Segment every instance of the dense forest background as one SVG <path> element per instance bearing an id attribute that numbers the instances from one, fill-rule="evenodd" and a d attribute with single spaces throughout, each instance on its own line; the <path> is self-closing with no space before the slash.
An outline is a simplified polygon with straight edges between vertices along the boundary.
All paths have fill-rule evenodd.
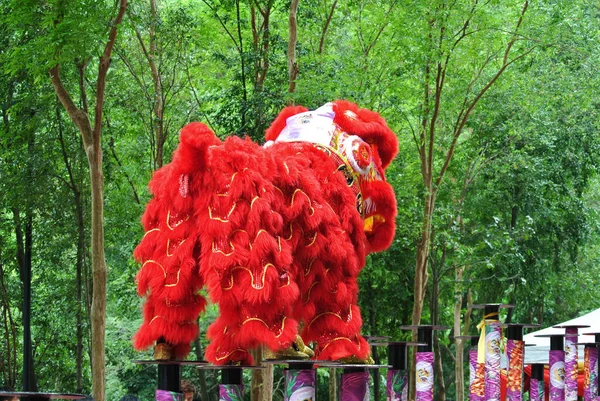
<path id="1" fill-rule="evenodd" d="M 92 393 L 92 359 L 105 352 L 107 401 L 129 394 L 152 400 L 156 381 L 155 367 L 135 365 L 131 360 L 151 358 L 133 351 L 130 340 L 141 321 L 140 304 L 135 288 L 136 265 L 131 253 L 143 234 L 139 220 L 149 196 L 146 186 L 154 170 L 167 163 L 178 141 L 178 130 L 189 121 L 205 121 L 220 137 L 239 134 L 262 142 L 265 129 L 283 106 L 294 103 L 314 108 L 334 99 L 348 99 L 381 113 L 398 136 L 402 149 L 386 175 L 395 188 L 398 201 L 397 236 L 390 250 L 370 257 L 360 279 L 364 334 L 409 338 L 398 326 L 419 322 L 451 326 L 436 336 L 437 372 L 436 399 L 464 399 L 463 344 L 453 336 L 474 333 L 481 314 L 469 305 L 487 302 L 513 303 L 516 309 L 502 312 L 504 322 L 535 322 L 547 326 L 600 307 L 600 234 L 598 222 L 600 183 L 596 173 L 600 157 L 599 117 L 600 7 L 594 0 L 446 0 L 129 0 L 0 0 L 0 369 L 0 385 L 21 388 L 23 375 L 23 292 L 31 270 L 31 334 L 34 383 L 39 390 Z M 91 304 L 103 265 L 108 267 L 105 345 L 92 336 L 92 317 L 102 311 Z M 198 387 L 197 399 L 215 400 L 216 375 L 184 369 Z M 217 312 L 213 306 L 200 319 L 201 333 L 191 358 L 201 358 L 205 331 Z M 373 399 L 384 400 L 383 371 L 374 373 Z M 328 399 L 328 372 L 319 373 L 320 399 Z M 282 399 L 281 371 L 276 370 L 274 399 Z"/>

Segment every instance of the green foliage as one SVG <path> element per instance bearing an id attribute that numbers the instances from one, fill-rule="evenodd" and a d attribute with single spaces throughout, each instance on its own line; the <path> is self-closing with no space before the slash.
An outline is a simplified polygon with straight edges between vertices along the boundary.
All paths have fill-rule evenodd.
<path id="1" fill-rule="evenodd" d="M 415 140 L 424 113 L 425 63 L 451 55 L 438 123 L 439 139 L 434 148 L 438 172 L 463 101 L 471 100 L 501 65 L 503 47 L 511 35 L 523 3 L 492 1 L 478 6 L 466 36 L 453 48 L 453 40 L 428 39 L 430 16 L 445 20 L 449 39 L 460 33 L 464 19 L 471 13 L 473 1 L 453 1 L 453 8 L 440 1 L 395 2 L 358 0 L 337 3 L 320 51 L 321 37 L 334 1 L 308 0 L 299 3 L 297 59 L 300 70 L 295 93 L 288 93 L 287 48 L 289 2 L 275 1 L 270 11 L 268 49 L 254 43 L 252 10 L 258 27 L 263 21 L 253 2 L 239 2 L 227 0 L 158 1 L 157 19 L 152 19 L 148 1 L 132 0 L 118 36 L 108 77 L 102 138 L 105 191 L 106 260 L 109 268 L 107 338 L 107 399 L 116 400 L 127 393 L 151 400 L 156 378 L 155 368 L 132 364 L 132 360 L 152 357 L 132 351 L 131 338 L 140 323 L 140 300 L 134 288 L 138 267 L 131 255 L 142 234 L 139 220 L 149 196 L 146 186 L 155 166 L 156 95 L 149 64 L 137 35 L 148 46 L 151 27 L 155 27 L 156 60 L 164 93 L 165 163 L 177 144 L 177 132 L 187 121 L 204 120 L 222 138 L 233 133 L 261 141 L 270 122 L 287 102 L 316 107 L 332 99 L 345 98 L 381 112 L 398 135 L 401 151 L 386 175 L 396 190 L 398 209 L 396 237 L 389 251 L 370 256 L 360 278 L 363 333 L 408 338 L 398 327 L 411 321 L 416 250 L 423 221 L 424 190 Z M 509 67 L 476 107 L 458 143 L 455 154 L 439 190 L 433 221 L 428 300 L 422 320 L 452 326 L 455 296 L 471 294 L 475 302 L 514 302 L 517 306 L 509 319 L 552 324 L 600 306 L 594 291 L 599 285 L 600 238 L 598 228 L 600 185 L 596 173 L 600 159 L 598 86 L 598 7 L 590 2 L 531 2 L 511 55 L 525 55 Z M 47 71 L 60 61 L 64 80 L 78 107 L 85 103 L 78 86 L 81 63 L 89 110 L 93 110 L 98 58 L 107 38 L 116 2 L 96 0 L 8 1 L 0 2 L 0 257 L 6 293 L 0 291 L 0 317 L 9 310 L 15 322 L 17 344 L 21 342 L 22 299 L 15 217 L 32 222 L 33 317 L 32 326 L 37 383 L 41 390 L 76 392 L 76 309 L 83 308 L 83 393 L 91 392 L 89 361 L 89 174 L 79 134 L 57 102 Z M 80 195 L 86 245 L 78 246 L 76 192 Z M 454 396 L 451 355 L 442 351 L 448 395 Z M 200 348 L 206 348 L 205 330 L 218 312 L 213 305 L 201 319 Z M 76 299 L 78 250 L 84 259 L 82 301 Z M 20 385 L 21 371 L 11 377 L 0 364 L 0 384 Z M 328 371 L 319 375 L 319 398 L 327 399 Z M 265 54 L 270 64 L 262 86 L 256 76 Z M 217 375 L 205 374 L 209 394 L 215 398 Z M 10 351 L 0 324 L 0 360 Z M 450 332 L 439 335 L 443 350 L 453 350 Z M 184 370 L 184 376 L 198 383 L 198 372 Z M 456 269 L 465 269 L 462 281 L 456 282 Z M 480 80 L 472 84 L 474 74 L 481 69 Z M 22 366 L 20 344 L 16 364 Z"/>

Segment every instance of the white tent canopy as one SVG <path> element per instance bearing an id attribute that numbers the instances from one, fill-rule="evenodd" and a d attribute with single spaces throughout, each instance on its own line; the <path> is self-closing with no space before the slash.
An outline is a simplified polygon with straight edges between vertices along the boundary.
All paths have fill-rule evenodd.
<path id="1" fill-rule="evenodd" d="M 544 329 L 532 332 L 524 336 L 525 344 L 532 344 L 536 345 L 525 347 L 525 364 L 540 363 L 549 364 L 549 358 L 550 338 L 546 337 L 535 337 L 539 335 L 558 334 L 564 334 L 565 329 L 561 328 L 548 327 Z M 588 335 L 581 335 L 581 333 L 600 332 L 600 309 L 576 318 L 561 323 L 557 323 L 552 326 L 558 326 L 577 325 L 581 326 L 586 325 L 591 327 L 579 329 L 579 338 L 578 343 L 590 343 L 594 342 L 594 336 Z M 578 359 L 583 360 L 584 345 L 579 345 Z"/>

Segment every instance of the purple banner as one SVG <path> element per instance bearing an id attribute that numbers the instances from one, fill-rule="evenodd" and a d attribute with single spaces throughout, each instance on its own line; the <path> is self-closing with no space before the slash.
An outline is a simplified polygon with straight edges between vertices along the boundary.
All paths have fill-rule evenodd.
<path id="1" fill-rule="evenodd" d="M 485 352 L 485 371 L 484 375 L 485 397 L 485 401 L 500 401 L 501 392 L 500 381 L 500 366 L 501 354 L 500 350 L 501 340 L 501 327 L 500 322 L 494 321 L 486 324 L 485 328 L 486 332 L 485 339 L 485 343 L 486 347 Z"/>
<path id="2" fill-rule="evenodd" d="M 565 367 L 565 401 L 577 401 L 577 381 L 578 371 L 577 348 L 576 344 L 578 339 L 577 333 L 579 329 L 570 327 L 565 329 L 565 355 L 564 359 Z"/>
<path id="3" fill-rule="evenodd" d="M 365 371 L 366 372 L 343 373 L 341 377 L 340 401 L 370 401 L 369 382 L 370 377 L 369 373 Z"/>
<path id="4" fill-rule="evenodd" d="M 433 401 L 434 376 L 434 372 L 433 368 L 434 356 L 433 352 L 416 352 L 416 401 Z"/>
<path id="5" fill-rule="evenodd" d="M 564 351 L 558 350 L 551 350 L 549 353 L 549 401 L 564 401 L 565 385 L 565 374 Z"/>
<path id="6" fill-rule="evenodd" d="M 316 372 L 314 369 L 306 370 L 293 370 L 284 370 L 285 378 L 285 382 L 284 401 L 295 401 L 314 400 L 316 399 L 315 394 Z"/>
<path id="7" fill-rule="evenodd" d="M 239 384 L 219 384 L 219 401 L 244 401 L 244 392 L 243 385 Z"/>
<path id="8" fill-rule="evenodd" d="M 484 391 L 484 364 L 478 362 L 478 349 L 474 348 L 469 351 L 469 366 L 470 370 L 469 391 L 469 401 L 480 401 L 484 399 L 485 392 Z"/>
<path id="9" fill-rule="evenodd" d="M 184 397 L 183 393 L 173 392 L 165 390 L 156 390 L 156 401 L 183 401 Z"/>
<path id="10" fill-rule="evenodd" d="M 401 370 L 389 369 L 387 373 L 387 394 L 386 401 L 407 401 L 407 395 L 408 385 L 407 387 L 408 377 L 406 370 Z"/>
<path id="11" fill-rule="evenodd" d="M 508 365 L 507 380 L 506 397 L 507 401 L 522 401 L 522 395 L 523 372 L 524 358 L 524 341 L 508 339 L 507 342 L 507 353 Z"/>
<path id="12" fill-rule="evenodd" d="M 531 378 L 530 383 L 530 401 L 543 401 L 544 399 L 544 381 Z"/>
<path id="13" fill-rule="evenodd" d="M 584 401 L 595 401 L 598 395 L 598 390 L 597 386 L 598 382 L 597 361 L 598 363 L 598 349 L 594 347 L 595 348 L 590 348 L 586 347 L 584 350 Z"/>

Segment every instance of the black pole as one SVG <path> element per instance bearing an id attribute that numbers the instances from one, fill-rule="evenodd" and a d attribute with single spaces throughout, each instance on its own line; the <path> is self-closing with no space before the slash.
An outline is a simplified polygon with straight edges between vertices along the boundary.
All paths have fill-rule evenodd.
<path id="1" fill-rule="evenodd" d="M 493 320 L 499 320 L 499 313 L 500 305 L 498 304 L 486 304 L 484 307 L 484 318 L 488 319 Z M 489 316 L 489 315 L 492 315 L 495 314 L 495 316 Z M 488 316 L 490 317 L 486 317 L 488 318 L 485 317 Z"/>
<path id="2" fill-rule="evenodd" d="M 536 363 L 531 365 L 532 367 L 531 374 L 531 378 L 535 379 L 539 381 L 544 381 L 544 364 Z"/>
<path id="3" fill-rule="evenodd" d="M 551 336 L 550 337 L 550 350 L 557 350 L 564 351 L 564 336 L 562 335 L 553 335 Z"/>
<path id="4" fill-rule="evenodd" d="M 427 345 L 419 345 L 416 352 L 432 352 L 433 348 L 432 349 L 433 339 L 433 327 L 429 326 L 425 326 L 423 327 L 419 327 L 417 333 L 419 343 L 424 343 Z"/>
<path id="5" fill-rule="evenodd" d="M 392 369 L 397 370 L 407 370 L 407 349 L 406 344 L 388 344 L 388 362 L 392 367 Z"/>
<path id="6" fill-rule="evenodd" d="M 181 393 L 181 369 L 180 365 L 172 364 L 158 364 L 158 390 L 164 390 L 174 392 Z"/>
<path id="7" fill-rule="evenodd" d="M 523 325 L 508 325 L 507 330 L 507 339 L 519 341 L 523 341 Z"/>
<path id="8" fill-rule="evenodd" d="M 31 336 L 31 264 L 25 259 L 25 266 L 23 278 L 23 288 L 24 292 L 23 309 L 23 392 L 29 392 L 33 391 L 31 380 L 31 373 L 32 369 L 31 360 L 32 353 Z"/>
<path id="9" fill-rule="evenodd" d="M 222 384 L 227 385 L 242 385 L 243 383 L 242 372 L 242 368 L 236 367 L 224 367 L 221 374 L 222 380 Z"/>

